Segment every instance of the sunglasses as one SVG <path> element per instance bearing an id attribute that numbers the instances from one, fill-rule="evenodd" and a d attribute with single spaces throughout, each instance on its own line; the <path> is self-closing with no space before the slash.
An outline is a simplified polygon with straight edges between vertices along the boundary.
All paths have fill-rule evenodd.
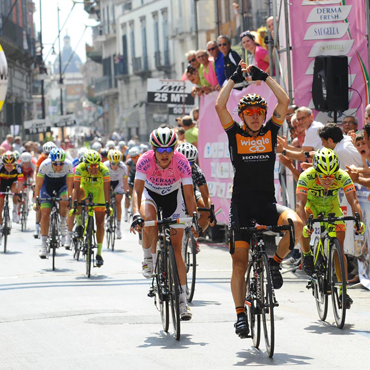
<path id="1" fill-rule="evenodd" d="M 64 162 L 53 162 L 51 163 L 55 166 L 63 166 L 64 164 Z"/>
<path id="2" fill-rule="evenodd" d="M 164 152 L 169 153 L 173 152 L 174 149 L 169 147 L 165 148 L 156 148 L 156 150 L 158 153 L 163 154 Z"/>
<path id="3" fill-rule="evenodd" d="M 89 164 L 88 163 L 87 168 L 98 168 L 99 166 L 99 164 Z"/>
<path id="4" fill-rule="evenodd" d="M 196 57 L 198 58 L 204 58 L 208 57 L 208 54 L 204 54 L 202 55 Z"/>
<path id="5" fill-rule="evenodd" d="M 192 58 L 194 59 L 189 60 L 189 63 L 192 63 L 196 61 L 196 58 Z"/>
<path id="6" fill-rule="evenodd" d="M 220 47 L 222 46 L 226 46 L 229 44 L 225 43 L 221 43 L 217 45 Z"/>
<path id="7" fill-rule="evenodd" d="M 194 162 L 191 162 L 189 161 L 190 166 L 193 166 L 194 164 Z"/>
<path id="8" fill-rule="evenodd" d="M 321 179 L 327 180 L 328 179 L 332 180 L 335 179 L 335 175 L 331 174 L 333 175 L 330 175 L 318 174 L 318 177 Z"/>
<path id="9" fill-rule="evenodd" d="M 245 115 L 250 116 L 254 116 L 252 115 L 257 114 L 259 116 L 266 114 L 266 113 L 265 109 L 261 108 L 248 108 L 241 112 Z"/>
<path id="10" fill-rule="evenodd" d="M 217 49 L 217 46 L 207 49 L 208 53 L 209 52 L 213 51 Z"/>
<path id="11" fill-rule="evenodd" d="M 121 163 L 119 162 L 111 162 L 111 165 L 113 165 L 117 166 Z"/>

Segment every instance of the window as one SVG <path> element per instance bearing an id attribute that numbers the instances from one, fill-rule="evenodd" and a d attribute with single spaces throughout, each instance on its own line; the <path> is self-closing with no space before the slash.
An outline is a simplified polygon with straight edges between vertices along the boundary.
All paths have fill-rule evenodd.
<path id="1" fill-rule="evenodd" d="M 162 21 L 162 35 L 163 39 L 164 59 L 164 63 L 165 65 L 169 65 L 170 64 L 169 59 L 169 50 L 168 31 L 168 25 L 167 14 L 167 10 L 163 10 L 162 13 L 163 20 Z"/>
<path id="2" fill-rule="evenodd" d="M 27 19 L 27 5 L 26 0 L 23 0 L 22 3 L 22 24 L 23 29 L 27 32 L 27 28 L 28 24 Z"/>
<path id="3" fill-rule="evenodd" d="M 130 45 L 131 57 L 132 59 L 135 58 L 135 43 L 134 26 L 134 22 L 131 22 L 130 25 Z"/>
<path id="4" fill-rule="evenodd" d="M 159 45 L 159 26 L 158 17 L 158 13 L 154 13 L 156 14 L 153 14 L 154 28 L 154 46 L 155 52 L 158 52 L 160 50 Z"/>
<path id="5" fill-rule="evenodd" d="M 143 70 L 147 70 L 148 68 L 148 64 L 147 45 L 146 26 L 146 21 L 145 17 L 143 17 L 140 19 L 141 23 L 142 41 L 142 49 L 143 61 L 143 65 L 142 63 Z"/>

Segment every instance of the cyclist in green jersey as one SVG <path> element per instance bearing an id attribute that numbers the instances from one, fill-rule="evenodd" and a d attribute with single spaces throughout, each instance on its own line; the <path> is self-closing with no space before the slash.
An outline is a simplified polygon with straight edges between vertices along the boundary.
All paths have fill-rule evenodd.
<path id="1" fill-rule="evenodd" d="M 361 217 L 361 208 L 358 202 L 355 187 L 348 173 L 340 169 L 338 156 L 333 150 L 326 148 L 322 148 L 315 153 L 313 160 L 313 166 L 302 173 L 299 178 L 296 191 L 297 197 L 297 213 L 305 224 L 310 213 L 315 219 L 321 212 L 326 216 L 330 213 L 334 213 L 337 218 L 343 215 L 339 200 L 339 190 L 342 188 L 354 215 L 357 211 Z M 304 226 L 302 235 L 301 246 L 303 253 L 303 266 L 305 271 L 308 275 L 312 275 L 314 267 L 313 255 L 310 249 L 310 238 L 313 231 Z M 341 246 L 345 263 L 345 270 L 347 275 L 347 261 L 343 251 L 343 246 L 345 235 L 345 222 L 338 222 L 336 225 L 337 238 Z M 365 229 L 364 225 L 361 221 L 361 228 L 358 232 L 364 233 Z M 346 299 L 350 304 L 354 303 L 348 295 Z"/>
<path id="2" fill-rule="evenodd" d="M 93 193 L 93 203 L 107 204 L 105 206 L 94 207 L 97 233 L 96 235 L 98 248 L 96 258 L 96 263 L 98 267 L 102 266 L 104 262 L 101 255 L 102 251 L 102 245 L 104 237 L 104 219 L 106 208 L 108 207 L 110 198 L 110 177 L 109 170 L 105 165 L 101 163 L 101 158 L 99 152 L 90 149 L 84 156 L 84 162 L 81 163 L 76 167 L 74 179 L 74 195 L 73 200 L 77 199 L 80 202 L 88 197 L 89 193 Z M 81 215 L 81 207 L 79 207 L 76 217 L 77 231 L 82 236 L 83 229 Z"/>

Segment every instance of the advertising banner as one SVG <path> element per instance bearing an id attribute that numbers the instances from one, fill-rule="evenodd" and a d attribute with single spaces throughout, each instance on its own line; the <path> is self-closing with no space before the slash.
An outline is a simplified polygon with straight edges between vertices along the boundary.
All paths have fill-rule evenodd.
<path id="1" fill-rule="evenodd" d="M 199 130 L 198 145 L 200 166 L 207 180 L 211 198 L 215 206 L 218 223 L 227 225 L 228 221 L 231 194 L 231 188 L 234 174 L 232 165 L 230 160 L 228 146 L 228 139 L 226 134 L 222 127 L 215 109 L 218 92 L 215 92 L 201 97 L 200 102 Z M 254 93 L 262 95 L 268 103 L 268 108 L 267 119 L 270 118 L 277 103 L 277 99 L 265 83 L 261 83 L 261 85 L 252 84 L 241 91 L 233 90 L 228 101 L 227 107 L 236 122 L 241 122 L 237 114 L 237 105 L 242 96 L 249 93 Z M 277 163 L 275 175 L 275 189 L 277 200 L 281 200 L 279 183 L 278 178 L 278 163 Z"/>
<path id="2" fill-rule="evenodd" d="M 313 70 L 315 57 L 320 55 L 333 56 L 347 56 L 349 63 L 349 110 L 338 114 L 338 121 L 341 122 L 343 115 L 355 115 L 359 121 L 359 127 L 363 127 L 364 111 L 369 99 L 368 57 L 367 53 L 366 18 L 365 0 L 297 0 L 290 3 L 290 17 L 292 48 L 292 57 L 295 104 L 299 106 L 307 106 L 314 109 L 311 92 L 313 79 Z M 317 115 L 316 120 L 326 123 L 332 120 L 334 114 L 321 112 Z"/>

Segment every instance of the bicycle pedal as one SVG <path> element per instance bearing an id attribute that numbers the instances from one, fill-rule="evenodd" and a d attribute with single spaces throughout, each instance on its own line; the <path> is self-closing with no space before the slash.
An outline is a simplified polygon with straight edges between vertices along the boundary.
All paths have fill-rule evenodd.
<path id="1" fill-rule="evenodd" d="M 153 290 L 150 290 L 147 295 L 147 296 L 153 298 L 151 297 L 155 297 L 155 294 Z"/>

